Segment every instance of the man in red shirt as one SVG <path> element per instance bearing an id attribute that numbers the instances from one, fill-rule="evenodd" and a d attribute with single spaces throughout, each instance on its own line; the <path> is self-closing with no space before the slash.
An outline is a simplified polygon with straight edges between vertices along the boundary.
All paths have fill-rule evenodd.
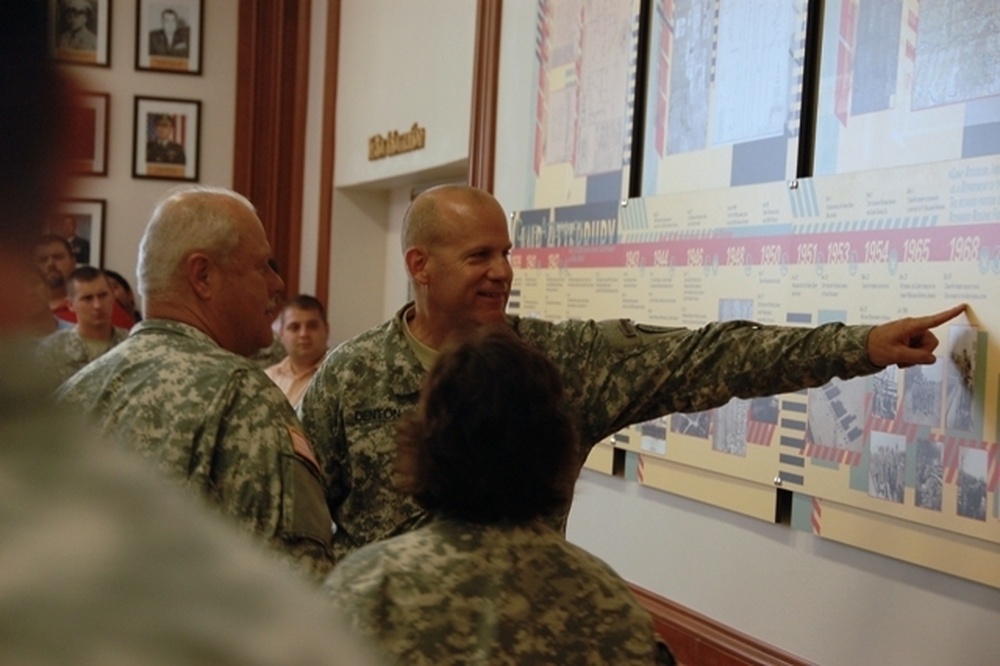
<path id="1" fill-rule="evenodd" d="M 35 245 L 34 252 L 35 263 L 44 274 L 50 290 L 50 307 L 55 318 L 71 323 L 76 323 L 78 318 L 69 305 L 67 295 L 67 279 L 77 266 L 69 243 L 65 238 L 52 234 L 44 234 Z M 115 301 L 112 312 L 112 324 L 128 331 L 135 323 L 134 319 Z"/>

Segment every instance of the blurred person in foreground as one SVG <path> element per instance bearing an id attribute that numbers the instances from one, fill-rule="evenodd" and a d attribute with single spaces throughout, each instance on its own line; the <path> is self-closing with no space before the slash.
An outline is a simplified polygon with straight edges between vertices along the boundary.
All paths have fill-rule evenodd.
<path id="1" fill-rule="evenodd" d="M 428 526 L 367 546 L 345 557 L 324 586 L 354 628 L 401 663 L 442 666 L 474 663 L 655 664 L 657 647 L 651 616 L 639 604 L 625 582 L 603 561 L 569 542 L 544 519 L 570 501 L 577 472 L 577 434 L 556 366 L 505 327 L 489 327 L 445 348 L 424 380 L 420 403 L 400 422 L 395 484 L 433 517 Z"/>
<path id="2" fill-rule="evenodd" d="M 371 664 L 318 594 L 195 499 L 164 481 L 143 461 L 100 440 L 88 427 L 50 401 L 50 384 L 36 364 L 28 341 L 20 339 L 25 311 L 14 299 L 0 299 L 0 550 L 0 662 L 28 664 L 276 664 Z M 4 5 L 4 21 L 0 21 L 0 78 L 5 94 L 0 101 L 0 278 L 16 292 L 38 278 L 29 256 L 45 217 L 63 190 L 63 165 L 57 157 L 66 154 L 65 120 L 71 101 L 69 89 L 45 53 L 46 1 L 21 0 Z"/>
<path id="3" fill-rule="evenodd" d="M 155 460 L 161 468 L 220 507 L 223 512 L 320 579 L 333 565 L 330 548 L 333 526 L 325 500 L 320 470 L 311 446 L 284 395 L 248 356 L 269 340 L 283 281 L 271 268 L 269 243 L 252 203 L 230 189 L 188 185 L 167 193 L 156 205 L 139 246 L 138 289 L 148 316 L 133 328 L 129 338 L 70 378 L 57 393 L 57 399 L 86 413 L 98 423 L 103 433 Z"/>
<path id="4" fill-rule="evenodd" d="M 286 353 L 285 358 L 265 369 L 266 373 L 286 395 L 291 405 L 296 406 L 300 401 L 311 379 L 317 370 L 328 349 L 329 328 L 324 307 L 320 301 L 311 295 L 299 294 L 286 304 L 279 319 L 279 338 Z"/>
<path id="5" fill-rule="evenodd" d="M 391 486 L 395 422 L 416 406 L 421 379 L 443 343 L 458 328 L 488 324 L 503 324 L 547 356 L 559 368 L 580 437 L 576 470 L 580 471 L 593 445 L 625 427 L 676 412 L 697 412 L 724 405 L 734 397 L 747 398 L 784 393 L 822 385 L 837 376 L 844 379 L 877 373 L 889 364 L 932 364 L 938 340 L 930 330 L 962 314 L 964 304 L 931 316 L 905 318 L 870 327 L 830 323 L 811 328 L 764 325 L 749 321 L 714 322 L 697 329 L 652 326 L 625 319 L 548 321 L 505 313 L 514 274 L 508 258 L 512 245 L 503 208 L 489 192 L 466 186 L 444 185 L 426 190 L 414 199 L 404 217 L 401 248 L 415 298 L 388 321 L 338 346 L 328 354 L 302 399 L 298 411 L 324 466 L 331 510 L 338 527 L 333 548 L 338 559 L 356 547 L 412 529 L 427 521 L 426 512 Z M 550 515 L 551 523 L 564 530 L 570 502 Z"/>

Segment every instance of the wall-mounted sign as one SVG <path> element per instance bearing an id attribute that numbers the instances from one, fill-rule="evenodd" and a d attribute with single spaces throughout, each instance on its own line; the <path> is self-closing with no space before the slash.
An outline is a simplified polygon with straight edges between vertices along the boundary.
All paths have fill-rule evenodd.
<path id="1" fill-rule="evenodd" d="M 368 139 L 368 160 L 372 161 L 399 154 L 423 149 L 425 145 L 426 129 L 414 123 L 408 132 L 402 133 L 394 130 L 385 135 L 377 134 Z"/>

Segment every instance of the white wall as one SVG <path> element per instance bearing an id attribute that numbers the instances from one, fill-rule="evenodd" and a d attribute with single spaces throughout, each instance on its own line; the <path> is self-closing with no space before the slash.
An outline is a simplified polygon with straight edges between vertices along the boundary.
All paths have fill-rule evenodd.
<path id="1" fill-rule="evenodd" d="M 202 76 L 135 71 L 136 2 L 112 2 L 110 68 L 66 65 L 64 69 L 74 77 L 83 90 L 110 93 L 108 172 L 107 177 L 83 176 L 74 179 L 69 196 L 107 200 L 103 261 L 104 267 L 121 272 L 134 286 L 138 243 L 155 201 L 166 191 L 183 182 L 132 178 L 134 96 L 138 95 L 202 101 L 201 118 L 200 183 L 232 186 L 237 50 L 238 0 L 212 0 L 204 2 Z"/>
<path id="2" fill-rule="evenodd" d="M 476 3 L 465 0 L 438 0 L 419 2 L 400 2 L 396 0 L 342 0 L 338 83 L 335 182 L 338 187 L 372 183 L 402 175 L 407 176 L 467 158 L 470 117 Z M 426 129 L 426 148 L 374 161 L 367 160 L 368 138 L 374 135 L 408 131 L 415 122 Z"/>
<path id="3" fill-rule="evenodd" d="M 1000 663 L 1000 591 L 819 538 L 808 533 L 760 521 L 584 469 L 577 488 L 568 528 L 569 539 L 607 561 L 626 579 L 722 623 L 817 664 L 985 665 Z"/>
<path id="4" fill-rule="evenodd" d="M 332 343 L 337 344 L 383 321 L 406 302 L 405 274 L 400 266 L 399 227 L 412 185 L 465 172 L 468 154 L 476 4 L 465 0 L 435 0 L 431 2 L 399 2 L 395 0 L 342 0 L 335 140 L 334 186 L 330 252 L 329 313 Z M 367 141 L 371 136 L 408 131 L 415 122 L 426 131 L 426 148 L 369 162 Z M 306 144 L 319 144 L 319 127 L 310 120 Z M 310 118 L 321 113 L 321 97 L 310 94 Z M 303 230 L 304 242 L 310 235 L 317 222 L 306 218 Z M 316 282 L 303 280 L 303 289 Z M 314 26 L 320 12 L 314 8 Z M 303 242 L 304 254 L 312 249 Z"/>

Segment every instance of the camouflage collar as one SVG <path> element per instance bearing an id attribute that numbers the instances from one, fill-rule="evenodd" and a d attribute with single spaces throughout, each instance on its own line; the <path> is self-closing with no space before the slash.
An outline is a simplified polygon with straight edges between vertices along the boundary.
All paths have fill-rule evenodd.
<path id="1" fill-rule="evenodd" d="M 424 373 L 423 367 L 408 343 L 403 326 L 403 318 L 406 312 L 414 304 L 410 302 L 398 311 L 394 317 L 383 325 L 384 336 L 382 349 L 391 386 L 393 393 L 399 396 L 413 395 L 419 392 Z"/>
<path id="2" fill-rule="evenodd" d="M 132 331 L 132 335 L 139 335 L 145 333 L 150 333 L 161 332 L 178 335 L 202 341 L 213 346 L 218 347 L 218 343 L 207 334 L 194 326 L 176 320 L 162 319 L 146 319 L 136 324 Z"/>

